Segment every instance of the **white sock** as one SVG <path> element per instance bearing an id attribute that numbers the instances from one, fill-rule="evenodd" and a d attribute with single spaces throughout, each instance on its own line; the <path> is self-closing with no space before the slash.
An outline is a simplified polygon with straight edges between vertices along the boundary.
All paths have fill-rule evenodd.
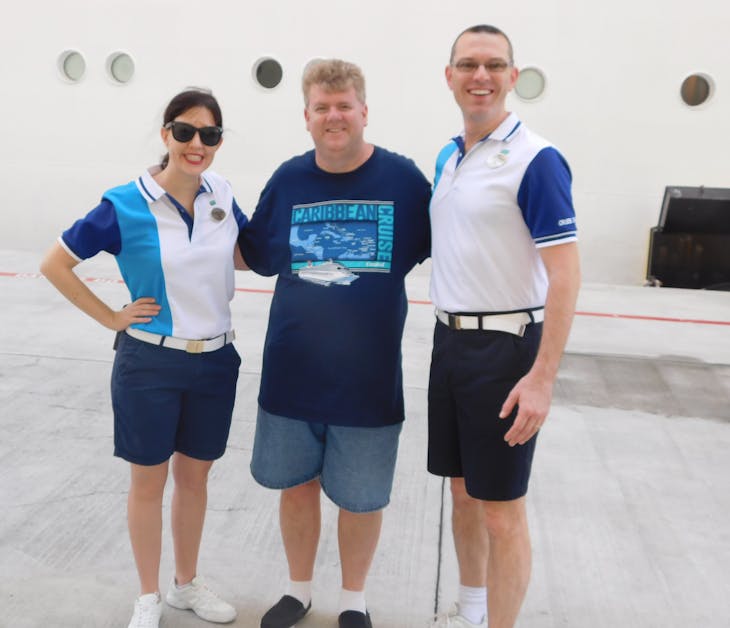
<path id="1" fill-rule="evenodd" d="M 459 587 L 459 614 L 472 623 L 477 625 L 481 624 L 485 617 L 487 612 L 486 595 L 486 587 L 472 587 L 461 585 Z"/>
<path id="2" fill-rule="evenodd" d="M 288 585 L 287 594 L 299 600 L 303 604 L 305 608 L 311 603 L 311 581 L 296 581 L 290 580 Z"/>
<path id="3" fill-rule="evenodd" d="M 339 606 L 338 614 L 348 610 L 354 610 L 362 613 L 366 613 L 365 591 L 351 591 L 343 588 L 340 593 Z"/>

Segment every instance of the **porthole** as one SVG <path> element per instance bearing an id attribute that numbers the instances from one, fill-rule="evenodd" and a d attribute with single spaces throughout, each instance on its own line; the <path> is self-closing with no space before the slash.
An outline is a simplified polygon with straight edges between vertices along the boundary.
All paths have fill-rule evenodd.
<path id="1" fill-rule="evenodd" d="M 69 82 L 75 83 L 81 80 L 85 73 L 86 67 L 86 63 L 82 54 L 75 50 L 66 50 L 59 55 L 57 62 L 57 66 L 62 78 Z"/>
<path id="2" fill-rule="evenodd" d="M 254 65 L 253 70 L 253 75 L 256 82 L 261 86 L 267 89 L 273 89 L 279 85 L 283 77 L 283 70 L 281 65 L 277 60 L 267 57 L 259 59 Z"/>
<path id="3" fill-rule="evenodd" d="M 685 78 L 681 86 L 680 93 L 681 97 L 685 104 L 691 107 L 695 107 L 704 104 L 711 97 L 713 90 L 713 86 L 712 81 L 709 76 L 702 74 L 696 73 Z"/>
<path id="4" fill-rule="evenodd" d="M 106 65 L 107 74 L 115 83 L 124 84 L 128 83 L 133 77 L 135 69 L 135 65 L 131 56 L 124 52 L 114 52 L 107 58 Z"/>
<path id="5" fill-rule="evenodd" d="M 544 73 L 539 69 L 535 67 L 526 67 L 520 71 L 515 87 L 515 92 L 522 100 L 529 101 L 538 99 L 544 92 L 546 84 L 546 79 Z"/>

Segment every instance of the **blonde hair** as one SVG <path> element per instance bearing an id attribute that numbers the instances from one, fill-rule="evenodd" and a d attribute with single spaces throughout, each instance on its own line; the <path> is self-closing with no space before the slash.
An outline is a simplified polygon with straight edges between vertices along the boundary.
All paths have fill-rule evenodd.
<path id="1" fill-rule="evenodd" d="M 305 106 L 309 105 L 309 90 L 314 85 L 318 85 L 328 92 L 346 91 L 351 85 L 354 89 L 358 100 L 364 105 L 366 99 L 365 80 L 361 69 L 355 64 L 338 59 L 314 59 L 307 64 L 303 72 L 302 85 Z"/>

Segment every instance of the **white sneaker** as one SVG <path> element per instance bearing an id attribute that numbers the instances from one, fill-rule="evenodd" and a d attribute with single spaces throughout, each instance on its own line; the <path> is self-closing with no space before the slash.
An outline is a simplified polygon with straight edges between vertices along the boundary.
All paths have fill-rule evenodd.
<path id="1" fill-rule="evenodd" d="M 477 624 L 471 622 L 466 618 L 459 614 L 458 602 L 452 611 L 446 614 L 438 615 L 429 625 L 435 628 L 472 628 L 487 627 L 486 616 L 482 619 L 481 623 Z"/>
<path id="2" fill-rule="evenodd" d="M 223 600 L 206 585 L 202 577 L 196 576 L 190 583 L 182 587 L 178 587 L 173 579 L 166 595 L 166 601 L 169 605 L 182 610 L 192 610 L 201 618 L 207 621 L 218 623 L 226 623 L 231 622 L 236 618 L 237 613 L 234 607 Z"/>
<path id="3" fill-rule="evenodd" d="M 140 596 L 135 601 L 134 614 L 127 628 L 159 628 L 159 623 L 162 609 L 160 593 L 152 593 Z"/>

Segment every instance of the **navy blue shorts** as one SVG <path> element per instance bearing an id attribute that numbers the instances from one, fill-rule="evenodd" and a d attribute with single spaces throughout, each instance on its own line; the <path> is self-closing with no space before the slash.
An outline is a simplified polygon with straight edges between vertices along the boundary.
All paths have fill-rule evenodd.
<path id="1" fill-rule="evenodd" d="M 229 344 L 215 351 L 196 354 L 146 343 L 121 333 L 119 338 L 112 374 L 111 386 L 114 415 L 114 455 L 136 464 L 155 465 L 167 461 L 176 450 L 198 460 L 213 460 L 222 456 L 225 450 L 231 423 L 238 374 L 241 360 L 233 344 Z"/>
<path id="2" fill-rule="evenodd" d="M 529 371 L 536 356 L 542 331 L 542 324 L 529 324 L 523 337 L 499 331 L 467 330 L 452 330 L 437 320 L 434 335 L 428 397 L 429 437 L 428 444 L 428 471 L 436 475 L 451 477 L 464 477 L 467 493 L 476 499 L 502 501 L 517 499 L 526 494 L 537 435 L 524 444 L 511 447 L 504 441 L 504 436 L 513 423 L 516 411 L 503 420 L 498 417 L 502 404 L 517 381 Z"/>

